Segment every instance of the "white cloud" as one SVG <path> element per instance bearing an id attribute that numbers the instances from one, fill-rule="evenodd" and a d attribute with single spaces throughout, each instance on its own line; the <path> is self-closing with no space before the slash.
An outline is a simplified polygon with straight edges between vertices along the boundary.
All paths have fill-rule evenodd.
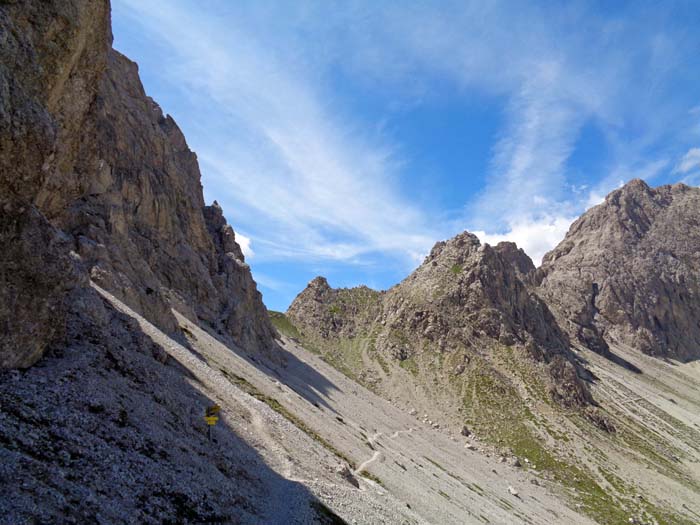
<path id="1" fill-rule="evenodd" d="M 575 217 L 546 217 L 536 221 L 524 221 L 514 223 L 506 233 L 500 234 L 489 234 L 483 231 L 474 231 L 480 240 L 493 246 L 503 241 L 513 241 L 530 256 L 536 266 L 540 265 L 544 255 L 559 243 L 563 239 Z"/>
<path id="2" fill-rule="evenodd" d="M 161 76 L 182 90 L 199 117 L 189 124 L 199 132 L 188 135 L 204 169 L 205 187 L 237 220 L 231 221 L 255 239 L 256 259 L 329 259 L 364 264 L 374 254 L 392 254 L 412 264 L 437 240 L 469 226 L 488 242 L 513 239 L 537 261 L 563 237 L 573 216 L 601 201 L 607 192 L 633 177 L 651 178 L 665 168 L 665 160 L 648 161 L 648 152 L 677 121 L 679 97 L 667 96 L 663 86 L 681 55 L 674 40 L 643 12 L 627 11 L 625 18 L 603 19 L 581 3 L 565 8 L 521 4 L 515 12 L 510 2 L 446 1 L 439 4 L 344 3 L 292 3 L 270 9 L 262 3 L 227 3 L 228 16 L 219 20 L 209 12 L 176 0 L 165 9 L 156 2 L 121 0 L 114 5 L 128 7 L 134 22 L 142 24 L 171 57 Z M 401 193 L 398 178 L 404 168 L 390 137 L 383 135 L 382 126 L 355 119 L 333 91 L 329 78 L 339 71 L 367 89 L 361 97 L 386 97 L 394 108 L 410 106 L 441 97 L 446 83 L 468 98 L 474 95 L 498 100 L 503 123 L 493 147 L 487 182 L 481 193 L 469 201 L 459 219 L 449 224 Z M 610 149 L 610 159 L 601 173 L 587 174 L 588 190 L 575 189 L 568 164 L 586 125 L 597 128 Z M 678 165 L 690 172 L 696 161 L 691 157 Z"/>
<path id="3" fill-rule="evenodd" d="M 700 171 L 698 171 L 690 174 L 682 179 L 681 180 L 680 182 L 690 186 L 700 186 Z"/>
<path id="4" fill-rule="evenodd" d="M 666 158 L 652 160 L 639 162 L 631 165 L 620 164 L 611 169 L 608 175 L 600 180 L 590 190 L 586 198 L 580 201 L 583 205 L 583 211 L 603 202 L 608 193 L 622 186 L 634 178 L 638 178 L 648 182 L 652 181 L 668 168 L 669 162 Z"/>
<path id="5" fill-rule="evenodd" d="M 633 9 L 626 12 L 625 18 L 607 19 L 589 11 L 583 3 L 563 9 L 522 4 L 515 13 L 508 2 L 445 2 L 437 13 L 429 7 L 390 10 L 379 20 L 388 35 L 364 45 L 377 76 L 397 77 L 391 88 L 396 88 L 402 82 L 414 84 L 438 70 L 460 86 L 507 100 L 503 116 L 505 122 L 494 148 L 489 176 L 483 192 L 467 204 L 463 220 L 457 224 L 490 233 L 492 239 L 510 239 L 522 243 L 535 260 L 562 239 L 569 221 L 590 206 L 600 203 L 608 191 L 635 177 L 650 179 L 666 168 L 665 153 L 649 152 L 678 125 L 678 115 L 687 112 L 686 99 L 663 95 L 665 89 L 678 93 L 671 76 L 682 55 L 693 50 L 666 31 L 668 27 Z M 595 128 L 609 146 L 608 166 L 599 171 L 584 173 L 593 189 L 587 192 L 572 191 L 569 162 L 579 143 L 584 126 Z M 389 54 L 390 60 L 377 58 L 380 53 Z M 654 86 L 640 90 L 636 86 Z"/>
<path id="6" fill-rule="evenodd" d="M 692 148 L 685 154 L 681 160 L 677 165 L 673 171 L 677 173 L 685 174 L 697 168 L 700 168 L 700 148 Z"/>
<path id="7" fill-rule="evenodd" d="M 560 206 L 567 186 L 564 169 L 566 162 L 572 151 L 584 116 L 575 99 L 568 99 L 563 91 L 560 66 L 552 63 L 540 65 L 531 77 L 520 86 L 508 109 L 509 123 L 503 136 L 496 145 L 492 165 L 492 174 L 485 190 L 470 209 L 472 220 L 482 225 L 489 222 L 494 226 L 533 223 L 539 220 L 538 215 L 555 213 Z"/>
<path id="8" fill-rule="evenodd" d="M 265 273 L 259 271 L 255 273 L 255 280 L 258 285 L 276 292 L 297 293 L 299 292 L 298 287 L 293 284 L 271 277 Z"/>
<path id="9" fill-rule="evenodd" d="M 251 246 L 251 240 L 249 237 L 245 236 L 238 232 L 236 232 L 235 235 L 236 240 L 240 247 L 242 251 L 244 256 L 248 259 L 254 258 L 255 253 Z"/>

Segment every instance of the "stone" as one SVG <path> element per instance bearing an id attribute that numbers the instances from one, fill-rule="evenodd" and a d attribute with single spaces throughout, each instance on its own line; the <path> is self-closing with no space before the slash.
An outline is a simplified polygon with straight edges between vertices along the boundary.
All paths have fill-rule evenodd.
<path id="1" fill-rule="evenodd" d="M 336 468 L 336 473 L 342 478 L 357 488 L 361 487 L 360 486 L 359 481 L 354 475 L 352 471 L 348 465 L 344 463 L 340 463 Z"/>
<path id="2" fill-rule="evenodd" d="M 0 210 L 0 242 L 4 248 L 0 253 L 0 368 L 28 367 L 35 363 L 43 354 L 47 346 L 63 338 L 72 290 L 87 286 L 88 279 L 78 263 L 70 254 L 70 242 L 62 233 L 52 226 L 35 207 L 21 204 L 18 200 L 8 200 Z"/>
<path id="3" fill-rule="evenodd" d="M 536 362 L 544 363 L 552 398 L 566 407 L 582 407 L 593 403 L 589 388 L 581 378 L 587 375 L 573 353 L 566 335 L 545 303 L 531 288 L 527 276 L 535 268 L 525 254 L 511 243 L 503 243 L 496 246 L 482 245 L 474 233 L 464 232 L 451 239 L 436 243 L 422 264 L 398 285 L 385 292 L 378 292 L 365 287 L 333 289 L 323 277 L 316 277 L 292 302 L 286 315 L 303 333 L 308 334 L 308 341 L 330 353 L 339 340 L 371 336 L 374 349 L 386 359 L 401 363 L 411 360 L 426 349 L 431 352 L 462 353 L 462 362 L 449 368 L 453 375 L 461 376 L 465 371 L 470 351 L 487 347 L 496 351 L 504 346 L 518 345 L 525 348 L 534 368 Z"/>

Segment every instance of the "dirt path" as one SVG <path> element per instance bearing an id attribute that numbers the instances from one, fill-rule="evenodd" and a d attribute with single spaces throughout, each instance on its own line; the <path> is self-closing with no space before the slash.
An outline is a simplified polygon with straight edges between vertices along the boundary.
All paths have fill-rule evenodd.
<path id="1" fill-rule="evenodd" d="M 355 475 L 359 475 L 364 471 L 371 465 L 376 462 L 382 459 L 382 453 L 378 451 L 375 451 L 371 458 L 360 464 L 354 472 Z"/>

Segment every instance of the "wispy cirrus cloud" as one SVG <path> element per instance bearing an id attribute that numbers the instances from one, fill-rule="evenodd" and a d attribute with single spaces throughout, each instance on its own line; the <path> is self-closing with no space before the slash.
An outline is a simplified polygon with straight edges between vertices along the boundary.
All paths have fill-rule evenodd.
<path id="1" fill-rule="evenodd" d="M 253 243 L 257 259 L 316 258 L 352 261 L 373 253 L 395 253 L 414 262 L 438 236 L 422 211 L 402 197 L 395 180 L 399 161 L 394 158 L 391 143 L 379 135 L 371 137 L 354 127 L 354 121 L 337 118 L 332 95 L 318 87 L 319 70 L 300 59 L 299 63 L 278 56 L 279 50 L 263 44 L 242 24 L 229 20 L 223 25 L 183 2 L 174 2 L 167 10 L 153 3 L 126 0 L 120 3 L 128 16 L 141 25 L 170 54 L 171 68 L 164 73 L 198 111 L 200 119 L 216 123 L 209 129 L 202 123 L 193 123 L 200 130 L 193 142 L 205 172 L 207 187 L 216 188 L 216 195 Z"/>
<path id="2" fill-rule="evenodd" d="M 682 175 L 681 183 L 682 182 L 689 185 L 700 185 L 700 148 L 696 147 L 689 149 L 683 156 L 673 170 L 674 174 Z"/>
<path id="3" fill-rule="evenodd" d="M 360 29 L 350 38 L 355 44 L 349 65 L 359 77 L 368 76 L 374 88 L 390 90 L 394 97 L 417 98 L 419 104 L 439 93 L 432 84 L 436 77 L 460 87 L 466 96 L 475 91 L 502 99 L 504 125 L 493 147 L 490 172 L 484 188 L 476 195 L 468 197 L 462 218 L 448 226 L 453 232 L 464 227 L 483 232 L 482 240 L 510 239 L 522 246 L 537 261 L 563 237 L 574 218 L 601 198 L 601 194 L 634 177 L 651 177 L 666 169 L 668 152 L 658 150 L 659 141 L 668 138 L 679 125 L 678 115 L 686 111 L 688 100 L 664 96 L 665 92 L 674 90 L 674 71 L 693 46 L 670 31 L 665 21 L 669 13 L 632 10 L 619 17 L 604 17 L 582 2 L 563 7 L 530 3 L 513 8 L 512 2 L 488 2 L 448 2 L 414 5 L 409 8 L 388 5 L 369 13 L 365 10 L 352 13 L 366 23 L 348 25 Z M 586 173 L 588 191 L 573 191 L 576 186 L 569 163 L 580 144 L 582 128 L 589 125 L 605 138 L 610 151 L 600 173 Z"/>
<path id="4" fill-rule="evenodd" d="M 674 170 L 677 173 L 685 174 L 691 171 L 691 170 L 700 169 L 700 148 L 695 147 L 688 150 L 677 165 Z"/>
<path id="5" fill-rule="evenodd" d="M 674 68 L 689 49 L 682 39 L 671 38 L 663 22 L 649 18 L 645 12 L 627 13 L 625 19 L 602 18 L 581 5 L 544 12 L 533 4 L 518 10 L 517 18 L 508 17 L 508 5 L 492 3 L 492 11 L 512 33 L 495 50 L 509 49 L 506 57 L 496 57 L 476 46 L 477 51 L 493 64 L 499 62 L 510 74 L 491 73 L 492 83 L 503 88 L 509 98 L 505 108 L 506 124 L 493 150 L 490 177 L 483 191 L 466 206 L 465 223 L 482 229 L 481 238 L 487 242 L 514 240 L 538 263 L 543 255 L 563 238 L 571 222 L 584 210 L 600 202 L 609 191 L 635 177 L 651 180 L 669 169 L 668 154 L 659 144 L 673 135 L 688 100 L 666 100 L 664 90 L 674 90 Z M 573 184 L 569 162 L 579 145 L 583 125 L 592 125 L 604 136 L 611 151 L 602 173 L 588 173 L 585 192 Z M 472 71 L 461 71 L 463 81 L 472 84 L 483 83 L 489 71 L 478 68 L 480 78 L 474 79 Z M 642 38 L 639 32 L 641 27 L 645 28 Z"/>

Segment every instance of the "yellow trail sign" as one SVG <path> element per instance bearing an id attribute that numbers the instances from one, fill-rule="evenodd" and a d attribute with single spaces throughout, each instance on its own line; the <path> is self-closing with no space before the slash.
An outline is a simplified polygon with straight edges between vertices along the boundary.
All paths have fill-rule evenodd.
<path id="1" fill-rule="evenodd" d="M 219 418 L 218 416 L 205 416 L 204 418 L 207 423 L 207 424 L 211 426 L 216 424 Z"/>

